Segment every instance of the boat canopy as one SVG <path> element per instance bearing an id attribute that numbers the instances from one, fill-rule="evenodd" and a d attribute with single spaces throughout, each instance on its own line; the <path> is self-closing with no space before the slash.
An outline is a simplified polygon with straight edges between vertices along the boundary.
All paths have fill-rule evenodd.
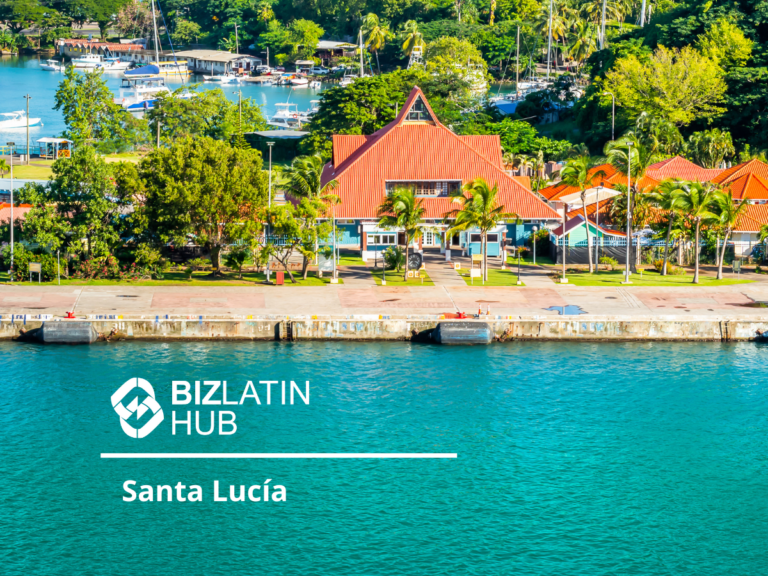
<path id="1" fill-rule="evenodd" d="M 48 137 L 44 137 L 44 138 L 39 139 L 38 138 L 37 143 L 56 143 L 60 144 L 65 143 L 73 143 L 73 141 L 67 139 L 59 138 Z"/>
<path id="2" fill-rule="evenodd" d="M 132 77 L 155 75 L 160 75 L 160 69 L 157 65 L 151 64 L 137 68 L 133 70 L 128 70 L 123 74 L 127 77 Z"/>

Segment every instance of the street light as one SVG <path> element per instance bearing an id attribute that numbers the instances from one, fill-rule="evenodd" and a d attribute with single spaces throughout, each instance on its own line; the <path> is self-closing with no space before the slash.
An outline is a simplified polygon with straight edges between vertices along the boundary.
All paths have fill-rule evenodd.
<path id="1" fill-rule="evenodd" d="M 26 109 L 27 107 L 26 116 L 26 139 L 27 137 L 26 146 L 26 165 L 30 165 L 30 150 L 29 113 L 29 102 L 32 98 L 29 94 L 22 97 L 26 99 Z"/>
<path id="2" fill-rule="evenodd" d="M 538 230 L 538 226 L 533 226 L 533 264 L 535 267 L 536 263 L 536 234 Z"/>
<path id="3" fill-rule="evenodd" d="M 269 175 L 268 198 L 268 207 L 271 212 L 272 183 L 272 148 L 275 142 L 267 142 L 269 149 Z M 269 282 L 270 280 L 270 258 L 268 252 L 267 262 L 266 281 Z M 267 221 L 265 241 L 265 249 L 269 241 L 269 217 Z"/>
<path id="4" fill-rule="evenodd" d="M 10 242 L 11 246 L 10 257 L 10 266 L 9 270 L 10 282 L 13 283 L 14 269 L 14 203 L 13 158 L 13 147 L 11 147 L 10 154 L 10 210 Z"/>
<path id="5" fill-rule="evenodd" d="M 233 92 L 233 94 L 237 94 L 238 96 L 239 112 L 239 124 L 238 128 L 242 133 L 242 90 L 238 90 L 237 92 Z"/>
<path id="6" fill-rule="evenodd" d="M 612 99 L 612 135 L 611 139 L 615 141 L 615 97 L 613 93 L 607 91 L 602 94 L 605 95 L 610 95 Z"/>
<path id="7" fill-rule="evenodd" d="M 595 251 L 595 270 L 599 273 L 599 209 L 600 195 L 604 186 L 604 182 L 600 182 L 600 183 L 597 189 L 597 195 L 595 203 L 595 218 L 596 222 L 595 239 L 596 250 Z"/>
<path id="8" fill-rule="evenodd" d="M 631 234 L 631 190 L 631 161 L 632 147 L 634 143 L 631 140 L 627 142 L 628 152 L 627 157 L 628 163 L 627 178 L 628 176 L 627 197 L 627 233 L 626 256 L 625 279 L 624 284 L 632 284 L 629 278 L 630 274 L 630 257 L 632 241 Z"/>

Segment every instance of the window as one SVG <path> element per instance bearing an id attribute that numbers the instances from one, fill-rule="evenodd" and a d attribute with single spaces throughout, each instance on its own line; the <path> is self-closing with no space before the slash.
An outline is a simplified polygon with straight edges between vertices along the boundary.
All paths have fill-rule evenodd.
<path id="1" fill-rule="evenodd" d="M 412 190 L 417 197 L 446 197 L 460 190 L 461 181 L 414 181 L 410 182 L 404 181 L 396 182 L 386 182 L 386 194 L 390 195 L 393 190 L 397 188 L 407 188 Z"/>
<path id="2" fill-rule="evenodd" d="M 432 122 L 433 120 L 429 113 L 429 112 L 421 97 L 419 96 L 407 114 L 405 119 L 408 121 L 413 121 Z"/>
<path id="3" fill-rule="evenodd" d="M 477 233 L 470 234 L 470 243 L 481 243 L 482 239 L 481 234 Z M 493 243 L 498 242 L 498 234 L 493 233 L 489 233 L 487 236 L 487 243 Z"/>
<path id="4" fill-rule="evenodd" d="M 396 245 L 396 234 L 392 233 L 393 234 L 367 234 L 367 243 L 369 246 L 392 245 Z"/>

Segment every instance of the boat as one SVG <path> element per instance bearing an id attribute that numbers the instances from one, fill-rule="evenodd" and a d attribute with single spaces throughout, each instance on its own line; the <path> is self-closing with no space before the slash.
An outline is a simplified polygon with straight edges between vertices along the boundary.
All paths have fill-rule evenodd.
<path id="1" fill-rule="evenodd" d="M 323 86 L 322 85 L 321 81 L 317 80 L 315 80 L 309 83 L 309 87 L 313 89 L 319 89 Z"/>
<path id="2" fill-rule="evenodd" d="M 75 68 L 86 69 L 94 69 L 100 67 L 102 64 L 102 57 L 96 54 L 88 53 L 81 56 L 72 60 L 72 64 Z"/>
<path id="3" fill-rule="evenodd" d="M 267 65 L 261 65 L 256 67 L 256 72 L 260 74 L 261 75 L 271 75 L 274 70 L 274 69 Z"/>
<path id="4" fill-rule="evenodd" d="M 203 78 L 205 82 L 225 84 L 239 82 L 239 78 L 234 74 L 228 72 L 222 75 L 218 75 L 208 76 L 204 75 Z"/>
<path id="5" fill-rule="evenodd" d="M 300 76 L 296 76 L 290 80 L 291 85 L 298 86 L 308 86 L 309 84 L 309 79 L 305 77 Z"/>
<path id="6" fill-rule="evenodd" d="M 310 109 L 306 111 L 299 113 L 299 119 L 300 123 L 304 124 L 310 122 L 312 118 L 319 110 L 320 100 L 310 100 Z"/>
<path id="7" fill-rule="evenodd" d="M 271 117 L 267 123 L 268 125 L 284 129 L 292 129 L 301 126 L 301 114 L 298 110 L 297 104 L 293 103 L 276 103 L 277 112 Z"/>
<path id="8" fill-rule="evenodd" d="M 15 111 L 17 112 L 4 113 L 0 113 L 0 129 L 17 128 L 25 128 L 28 126 L 33 127 L 31 126 L 43 125 L 40 118 L 29 118 L 28 123 L 26 112 L 22 111 Z"/>
<path id="9" fill-rule="evenodd" d="M 150 63 L 152 65 L 157 66 L 159 70 L 158 74 L 162 76 L 169 76 L 173 77 L 176 76 L 180 77 L 189 76 L 191 72 L 190 71 L 186 60 L 179 60 L 175 61 L 158 61 Z"/>
<path id="10" fill-rule="evenodd" d="M 67 68 L 63 63 L 58 61 L 54 59 L 49 59 L 40 64 L 41 69 L 47 71 L 54 71 L 59 72 L 63 71 Z"/>
<path id="11" fill-rule="evenodd" d="M 122 61 L 117 57 L 106 57 L 98 68 L 107 71 L 118 71 L 127 70 L 133 64 L 129 61 Z"/>
<path id="12" fill-rule="evenodd" d="M 357 76 L 344 73 L 346 74 L 343 77 L 340 82 L 340 86 L 342 87 L 346 87 L 351 85 L 357 78 Z"/>
<path id="13" fill-rule="evenodd" d="M 114 101 L 128 111 L 134 113 L 141 113 L 154 108 L 158 98 L 172 95 L 171 90 L 165 86 L 164 78 L 158 75 L 152 76 L 147 75 L 155 66 L 149 65 L 125 73 L 118 96 Z M 195 97 L 195 92 L 189 92 L 176 96 L 185 99 Z"/>

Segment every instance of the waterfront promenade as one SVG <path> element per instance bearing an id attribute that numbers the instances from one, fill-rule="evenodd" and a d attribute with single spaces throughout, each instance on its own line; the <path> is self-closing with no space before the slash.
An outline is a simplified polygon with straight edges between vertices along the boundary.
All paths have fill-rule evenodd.
<path id="1" fill-rule="evenodd" d="M 757 303 L 768 302 L 768 282 L 712 287 L 650 287 L 632 286 L 610 287 L 581 287 L 558 284 L 545 280 L 522 287 L 497 287 L 436 285 L 431 287 L 377 286 L 360 283 L 311 287 L 241 286 L 211 287 L 161 286 L 60 286 L 0 285 L 0 315 L 49 315 L 61 317 L 71 310 L 80 318 L 90 315 L 104 315 L 129 317 L 184 316 L 246 317 L 289 316 L 345 317 L 351 315 L 382 315 L 404 317 L 409 315 L 476 314 L 479 308 L 485 313 L 490 306 L 491 316 L 539 317 L 558 316 L 564 306 L 578 307 L 585 315 L 643 320 L 658 318 L 702 316 L 716 318 L 768 317 L 768 308 L 760 308 Z"/>

